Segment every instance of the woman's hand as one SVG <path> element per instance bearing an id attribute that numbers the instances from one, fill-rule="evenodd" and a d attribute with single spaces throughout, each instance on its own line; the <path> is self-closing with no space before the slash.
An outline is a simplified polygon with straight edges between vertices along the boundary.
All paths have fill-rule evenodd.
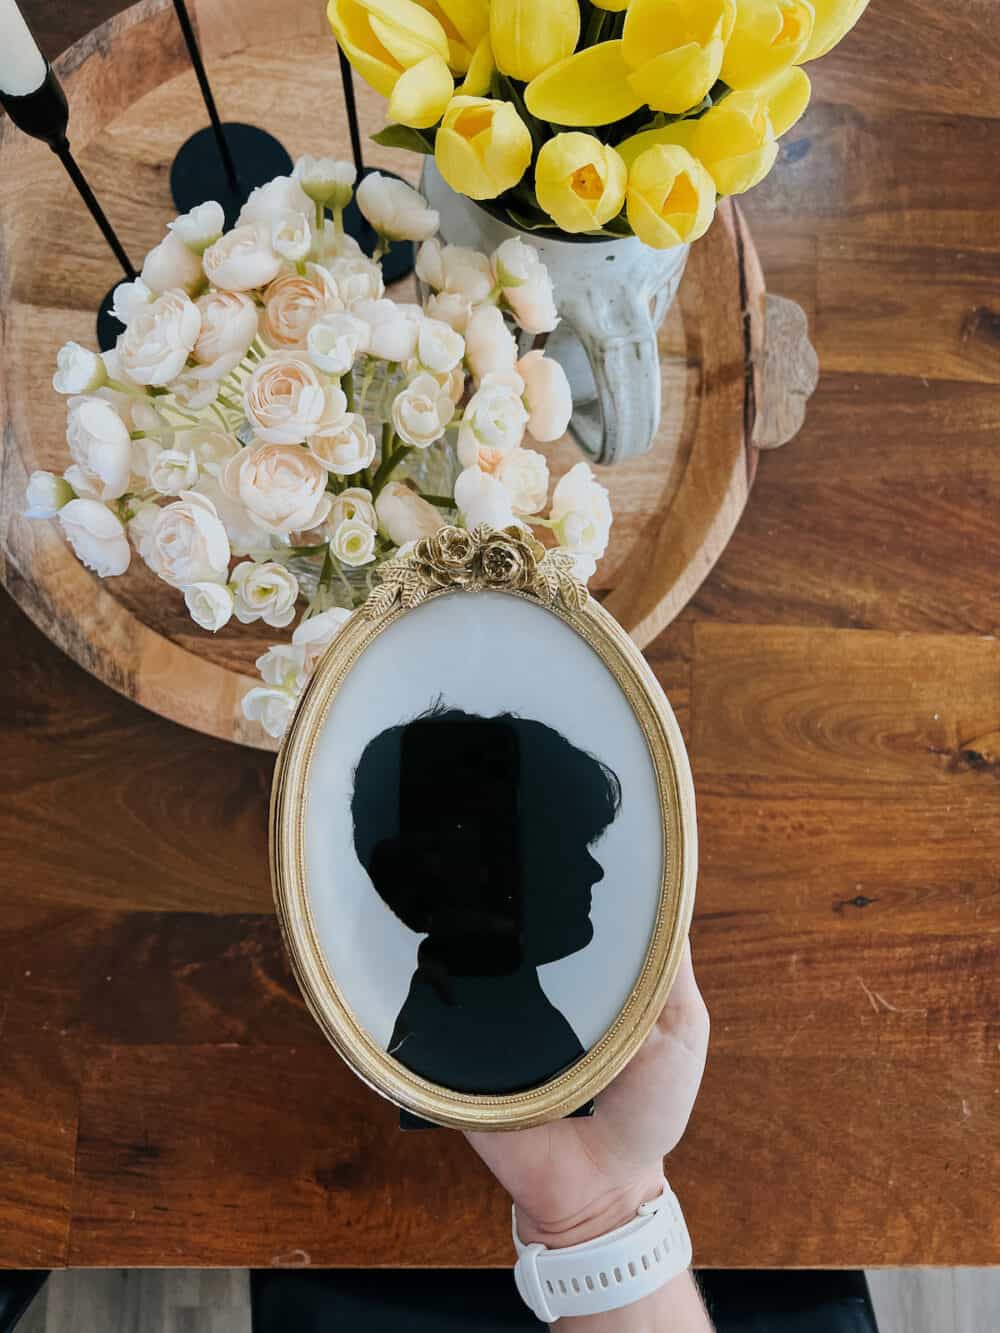
<path id="1" fill-rule="evenodd" d="M 702 1078 L 709 1037 L 709 1017 L 692 969 L 690 947 L 686 944 L 681 966 L 664 1010 L 634 1059 L 601 1096 L 594 1117 L 570 1119 L 514 1133 L 468 1133 L 469 1141 L 515 1201 L 521 1241 L 558 1247 L 575 1244 L 612 1231 L 634 1217 L 639 1205 L 659 1195 L 663 1185 L 662 1158 L 676 1146 L 686 1128 Z"/>

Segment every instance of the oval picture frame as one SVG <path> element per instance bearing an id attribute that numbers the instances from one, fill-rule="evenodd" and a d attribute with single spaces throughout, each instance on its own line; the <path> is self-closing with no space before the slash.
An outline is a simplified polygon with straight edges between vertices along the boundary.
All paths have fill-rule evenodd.
<path id="1" fill-rule="evenodd" d="M 694 903 L 697 851 L 694 788 L 682 736 L 675 715 L 639 648 L 575 577 L 572 556 L 544 547 L 521 529 L 445 528 L 379 569 L 377 588 L 337 633 L 309 681 L 278 755 L 270 804 L 271 873 L 277 912 L 290 962 L 307 1007 L 335 1049 L 362 1080 L 401 1109 L 430 1123 L 465 1130 L 519 1130 L 572 1114 L 589 1104 L 629 1062 L 661 1013 L 681 960 Z M 607 829 L 588 845 L 597 864 L 581 908 L 580 886 L 559 902 L 559 929 L 590 925 L 591 939 L 571 945 L 565 957 L 551 947 L 534 973 L 566 977 L 589 1011 L 576 1025 L 591 1035 L 578 1039 L 580 1054 L 530 1086 L 496 1091 L 432 1079 L 395 1056 L 409 1038 L 398 1037 L 413 990 L 387 1038 L 393 1004 L 382 1004 L 382 989 L 399 991 L 406 972 L 394 932 L 397 905 L 390 912 L 376 897 L 371 876 L 361 863 L 359 802 L 364 812 L 372 802 L 359 795 L 373 739 L 386 720 L 405 737 L 392 753 L 446 738 L 442 764 L 422 764 L 421 773 L 445 771 L 443 805 L 463 803 L 469 782 L 447 788 L 456 724 L 500 751 L 512 727 L 525 736 L 518 763 L 545 766 L 547 749 L 539 749 L 538 737 L 558 747 L 553 764 L 565 764 L 568 754 L 609 774 L 619 794 Z M 384 803 L 402 825 L 435 817 L 434 787 L 425 781 L 404 787 Z M 545 804 L 545 822 L 557 834 L 561 818 L 537 793 L 549 791 L 558 806 L 561 779 L 537 773 L 536 805 Z M 401 663 L 402 679 L 418 704 L 394 703 L 386 662 Z M 503 783 L 490 798 L 492 838 L 504 843 Z M 581 971 L 580 955 L 597 940 L 605 987 L 593 987 L 594 966 Z M 420 1023 L 406 1019 L 412 1050 L 421 1051 Z M 605 756 L 594 754 L 587 740 L 603 727 Z M 410 923 L 399 929 L 422 943 L 430 938 Z M 576 817 L 583 800 L 575 791 L 565 807 Z M 589 714 L 571 697 L 577 687 L 592 706 Z M 526 1024 L 525 1043 L 546 1025 Z M 602 836 L 616 851 L 601 858 Z M 453 729 L 427 730 L 439 718 Z M 635 902 L 621 903 L 622 883 Z M 533 716 L 547 709 L 563 720 Z M 571 1027 L 573 1003 L 562 1005 Z M 616 770 L 605 760 L 615 750 Z"/>

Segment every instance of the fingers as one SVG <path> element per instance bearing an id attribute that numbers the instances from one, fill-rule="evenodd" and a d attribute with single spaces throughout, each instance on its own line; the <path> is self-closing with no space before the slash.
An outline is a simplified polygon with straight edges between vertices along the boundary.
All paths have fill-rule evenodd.
<path id="1" fill-rule="evenodd" d="M 665 1005 L 657 1021 L 657 1028 L 670 1033 L 690 1048 L 693 1054 L 701 1053 L 702 1063 L 707 1053 L 710 1031 L 710 1022 L 708 1010 L 695 978 L 691 953 L 690 939 L 686 939 L 678 972 Z"/>

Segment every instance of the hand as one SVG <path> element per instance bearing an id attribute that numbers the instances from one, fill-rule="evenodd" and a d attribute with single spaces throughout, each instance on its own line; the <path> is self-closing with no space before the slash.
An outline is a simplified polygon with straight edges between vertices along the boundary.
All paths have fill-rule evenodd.
<path id="1" fill-rule="evenodd" d="M 639 1206 L 658 1195 L 663 1187 L 663 1157 L 677 1145 L 685 1129 L 701 1082 L 709 1038 L 709 1015 L 694 978 L 689 943 L 668 1000 L 652 1031 L 627 1067 L 600 1097 L 594 1117 L 563 1120 L 515 1133 L 467 1133 L 470 1143 L 512 1197 L 517 1209 L 519 1235 L 524 1243 L 540 1242 L 551 1247 L 572 1245 L 606 1233 L 633 1218 Z"/>

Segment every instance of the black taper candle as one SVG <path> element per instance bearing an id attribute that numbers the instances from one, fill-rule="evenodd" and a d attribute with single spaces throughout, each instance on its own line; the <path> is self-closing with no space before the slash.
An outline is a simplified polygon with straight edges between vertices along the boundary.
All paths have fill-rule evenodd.
<path id="1" fill-rule="evenodd" d="M 359 181 L 365 172 L 361 143 L 360 132 L 351 66 L 342 48 L 338 42 L 337 47 L 339 59 L 342 84 L 346 106 L 353 159 Z"/>
<path id="2" fill-rule="evenodd" d="M 229 185 L 233 194 L 239 193 L 240 183 L 236 165 L 226 137 L 207 76 L 199 47 L 184 0 L 174 0 L 174 7 L 210 120 Z"/>

